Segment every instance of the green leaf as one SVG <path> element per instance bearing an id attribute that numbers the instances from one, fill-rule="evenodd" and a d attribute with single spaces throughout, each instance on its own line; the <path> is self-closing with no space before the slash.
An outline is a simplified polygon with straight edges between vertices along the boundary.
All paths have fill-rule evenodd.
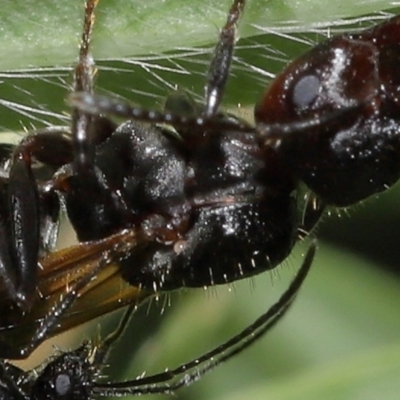
<path id="1" fill-rule="evenodd" d="M 219 1 L 191 0 L 150 1 L 134 0 L 125 1 L 103 0 L 99 3 L 93 39 L 93 53 L 99 67 L 97 86 L 107 93 L 113 93 L 127 98 L 145 107 L 160 107 L 165 96 L 177 86 L 188 88 L 201 98 L 207 64 L 220 27 L 224 23 L 230 0 Z M 65 103 L 65 98 L 71 87 L 72 79 L 71 69 L 77 58 L 82 23 L 83 1 L 25 0 L 0 0 L 1 13 L 0 22 L 2 41 L 0 53 L 0 128 L 4 131 L 19 131 L 51 124 L 67 124 L 69 110 Z M 306 49 L 312 41 L 320 40 L 329 31 L 320 27 L 340 24 L 342 16 L 357 16 L 389 8 L 391 4 L 390 0 L 365 2 L 361 0 L 328 2 L 312 1 L 277 1 L 254 0 L 248 2 L 246 11 L 240 25 L 240 35 L 248 39 L 240 41 L 235 65 L 225 99 L 225 105 L 252 105 L 257 101 L 273 73 L 281 69 L 284 63 Z M 286 37 L 283 31 L 303 31 L 311 26 L 323 31 L 320 37 L 314 33 L 306 38 L 302 35 Z M 267 34 L 272 27 L 281 27 L 275 34 Z"/>
<path id="2" fill-rule="evenodd" d="M 121 1 L 115 0 L 101 0 L 98 6 L 94 56 L 98 59 L 113 59 L 135 55 L 156 54 L 173 50 L 180 47 L 191 47 L 214 42 L 219 28 L 224 23 L 231 0 L 208 1 L 202 0 L 150 0 L 146 1 L 138 0 Z M 0 22 L 2 37 L 2 45 L 0 51 L 0 70 L 15 70 L 29 67 L 71 65 L 76 58 L 82 22 L 83 6 L 82 1 L 20 0 L 0 0 L 1 12 Z M 393 3 L 387 0 L 372 0 L 367 3 L 360 0 L 347 1 L 339 0 L 334 2 L 281 0 L 274 1 L 254 0 L 248 2 L 241 29 L 242 34 L 246 36 L 261 32 L 253 25 L 269 28 L 281 26 L 304 30 L 313 25 L 332 22 L 344 17 L 357 16 L 390 8 Z"/>

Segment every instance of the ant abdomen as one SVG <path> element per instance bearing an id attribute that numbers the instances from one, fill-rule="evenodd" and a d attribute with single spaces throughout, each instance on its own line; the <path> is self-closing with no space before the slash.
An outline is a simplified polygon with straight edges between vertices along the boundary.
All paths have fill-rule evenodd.
<path id="1" fill-rule="evenodd" d="M 400 54 L 400 17 L 395 17 L 386 23 L 358 34 L 347 34 L 335 37 L 315 47 L 289 65 L 273 82 L 255 109 L 256 123 L 267 124 L 293 123 L 309 120 L 315 122 L 307 128 L 275 135 L 271 139 L 272 144 L 291 167 L 298 178 L 305 182 L 325 203 L 340 206 L 348 206 L 386 189 L 396 182 L 400 175 L 399 129 L 400 107 L 398 98 Z M 337 114 L 336 118 L 329 117 Z"/>

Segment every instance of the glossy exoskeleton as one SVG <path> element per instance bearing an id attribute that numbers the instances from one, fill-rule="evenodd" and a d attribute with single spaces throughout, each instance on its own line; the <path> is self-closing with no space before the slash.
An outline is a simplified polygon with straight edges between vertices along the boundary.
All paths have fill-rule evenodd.
<path id="1" fill-rule="evenodd" d="M 122 319 L 117 329 L 102 341 L 86 342 L 75 350 L 54 355 L 50 361 L 40 366 L 33 371 L 26 372 L 6 362 L 0 362 L 0 399 L 5 400 L 89 400 L 95 397 L 154 394 L 170 394 L 197 381 L 201 377 L 248 347 L 277 324 L 291 306 L 308 273 L 311 266 L 315 251 L 315 244 L 312 244 L 295 278 L 277 302 L 265 313 L 244 330 L 229 340 L 198 358 L 181 365 L 171 370 L 167 370 L 161 373 L 145 377 L 141 376 L 133 380 L 120 382 L 107 382 L 100 378 L 100 374 L 104 375 L 107 358 L 112 346 L 123 333 L 132 313 L 135 309 L 135 305 L 129 306 Z M 70 299 L 74 298 L 74 292 L 70 291 L 60 303 L 59 311 L 68 307 Z M 79 281 L 81 285 L 87 283 L 87 278 L 93 276 L 91 272 Z M 58 315 L 53 311 L 53 317 Z"/>
<path id="2" fill-rule="evenodd" d="M 297 215 L 296 180 L 272 147 L 260 146 L 258 134 L 235 129 L 244 125 L 250 130 L 252 126 L 234 117 L 220 112 L 219 107 L 228 75 L 234 47 L 236 26 L 245 2 L 238 0 L 233 3 L 209 68 L 204 105 L 195 104 L 186 94 L 175 94 L 167 100 L 166 108 L 180 113 L 183 107 L 189 119 L 198 114 L 217 125 L 218 129 L 180 124 L 175 129 L 131 120 L 118 126 L 102 115 L 92 115 L 77 108 L 73 108 L 71 128 L 51 128 L 30 133 L 13 149 L 9 168 L 5 168 L 0 213 L 0 227 L 4 234 L 0 243 L 0 274 L 3 280 L 5 310 L 0 332 L 0 356 L 6 358 L 25 358 L 38 344 L 48 336 L 133 301 L 138 303 L 152 293 L 176 289 L 185 286 L 200 287 L 225 283 L 244 278 L 275 267 L 287 257 L 298 237 L 301 224 Z M 105 263 L 91 285 L 97 289 L 101 274 L 113 267 L 113 294 L 99 290 L 92 304 L 85 300 L 92 292 L 91 288 L 78 291 L 79 296 L 56 321 L 49 318 L 54 303 L 56 308 L 66 289 L 80 279 L 88 269 L 97 270 Z M 96 1 L 87 1 L 83 35 L 78 64 L 75 70 L 74 93 L 92 93 L 94 64 L 88 51 Z M 64 207 L 82 245 L 45 256 L 55 241 L 61 201 Z M 126 296 L 120 295 L 121 282 L 130 287 Z M 226 124 L 230 129 L 221 129 Z"/>
<path id="3" fill-rule="evenodd" d="M 293 62 L 275 78 L 255 108 L 255 126 L 250 127 L 238 121 L 236 127 L 234 121 L 221 121 L 216 117 L 210 118 L 209 114 L 194 116 L 149 112 L 123 102 L 87 93 L 76 93 L 71 96 L 71 103 L 92 114 L 108 114 L 141 120 L 151 120 L 168 123 L 196 131 L 230 130 L 254 133 L 262 150 L 271 152 L 265 160 L 267 164 L 276 158 L 284 167 L 275 171 L 275 179 L 285 181 L 283 172 L 288 173 L 296 183 L 301 180 L 312 190 L 313 196 L 308 211 L 314 219 L 328 205 L 343 207 L 354 204 L 374 194 L 385 190 L 397 182 L 400 174 L 400 160 L 398 126 L 399 116 L 399 106 L 398 91 L 400 80 L 397 76 L 397 68 L 400 57 L 398 42 L 400 37 L 400 17 L 396 16 L 381 24 L 360 33 L 336 36 L 316 46 Z"/>
<path id="4" fill-rule="evenodd" d="M 184 92 L 169 97 L 164 112 L 143 110 L 120 101 L 92 94 L 94 64 L 88 53 L 95 0 L 87 2 L 83 38 L 70 102 L 73 106 L 71 129 L 52 128 L 31 133 L 12 151 L 11 165 L 2 179 L 0 219 L 0 267 L 5 318 L 0 330 L 0 358 L 25 357 L 42 341 L 55 333 L 133 301 L 138 303 L 153 293 L 187 286 L 198 287 L 232 282 L 275 267 L 288 256 L 297 240 L 312 230 L 327 205 L 344 206 L 350 205 L 392 185 L 398 178 L 396 127 L 396 101 L 394 67 L 398 50 L 395 39 L 399 36 L 399 17 L 357 35 L 341 35 L 320 45 L 289 66 L 273 83 L 257 106 L 255 126 L 219 110 L 230 68 L 234 48 L 236 25 L 246 1 L 234 0 L 208 70 L 204 105 L 195 104 Z M 81 245 L 42 257 L 52 247 L 57 229 L 61 198 Z M 111 293 L 95 290 L 114 276 L 117 287 L 122 281 L 129 289 L 126 297 L 118 291 Z M 302 181 L 312 190 L 303 215 L 299 214 L 298 188 Z M 104 114 L 126 117 L 131 119 L 117 127 Z M 66 284 L 75 288 L 67 301 L 58 298 L 66 292 Z M 63 310 L 55 313 L 50 298 Z M 32 326 L 28 336 L 17 330 Z M 15 317 L 16 307 L 24 311 Z M 38 270 L 38 259 L 43 268 Z"/>

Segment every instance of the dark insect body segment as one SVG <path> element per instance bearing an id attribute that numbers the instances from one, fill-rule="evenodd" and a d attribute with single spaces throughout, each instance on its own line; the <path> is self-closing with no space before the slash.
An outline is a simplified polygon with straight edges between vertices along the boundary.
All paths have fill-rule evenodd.
<path id="1" fill-rule="evenodd" d="M 34 372 L 25 372 L 6 362 L 0 363 L 0 398 L 6 400 L 66 400 L 89 400 L 95 397 L 155 394 L 171 394 L 182 387 L 188 386 L 196 381 L 203 375 L 211 371 L 220 364 L 244 350 L 277 324 L 289 309 L 309 272 L 315 252 L 315 242 L 308 251 L 301 267 L 290 285 L 277 302 L 265 313 L 244 330 L 229 340 L 198 358 L 181 365 L 175 368 L 152 376 L 136 378 L 130 381 L 118 382 L 103 382 L 99 377 L 106 362 L 110 349 L 123 333 L 132 313 L 136 310 L 134 304 L 127 308 L 118 328 L 101 342 L 97 343 L 85 343 L 77 349 L 56 355 L 44 366 Z"/>
<path id="2" fill-rule="evenodd" d="M 115 100 L 93 94 L 94 63 L 90 54 L 90 38 L 97 0 L 87 0 L 82 41 L 74 78 L 74 91 L 69 99 L 73 107 L 71 128 L 49 128 L 31 133 L 15 147 L 0 145 L 0 161 L 3 171 L 0 181 L 0 284 L 2 319 L 0 323 L 0 359 L 25 358 L 48 337 L 129 303 L 128 316 L 136 305 L 160 291 L 222 284 L 252 276 L 275 267 L 287 257 L 298 240 L 310 234 L 328 205 L 348 206 L 389 187 L 398 180 L 400 168 L 398 142 L 398 89 L 400 81 L 396 74 L 399 57 L 400 16 L 359 34 L 337 36 L 319 45 L 292 63 L 276 78 L 255 108 L 255 126 L 220 110 L 236 40 L 236 27 L 245 4 L 245 0 L 234 0 L 220 35 L 208 71 L 203 104 L 197 104 L 185 93 L 176 93 L 168 97 L 164 111 L 146 110 Z M 55 357 L 37 376 L 27 375 L 5 362 L 0 365 L 0 397 L 9 400 L 49 398 L 85 400 L 95 396 L 158 393 L 169 393 L 193 382 L 219 364 L 242 351 L 273 327 L 289 309 L 311 266 L 315 250 L 313 242 L 295 279 L 277 303 L 246 329 L 216 349 L 169 372 L 121 383 L 101 383 L 95 381 L 114 339 Z M 57 235 L 61 203 L 65 208 L 81 244 L 57 252 L 53 251 Z M 311 189 L 304 210 L 298 197 L 301 182 Z M 128 121 L 118 126 L 105 115 L 127 117 Z M 92 356 L 98 350 L 102 356 Z"/>
<path id="3" fill-rule="evenodd" d="M 210 65 L 205 91 L 206 105 L 193 104 L 188 97 L 182 96 L 181 106 L 191 107 L 199 125 L 194 127 L 176 126 L 176 132 L 153 124 L 130 121 L 117 127 L 101 114 L 92 115 L 77 107 L 73 107 L 71 135 L 63 129 L 54 128 L 32 133 L 14 149 L 13 160 L 6 183 L 8 197 L 3 214 L 12 240 L 0 247 L 0 268 L 8 295 L 22 310 L 28 310 L 34 304 L 37 285 L 37 263 L 39 255 L 52 246 L 57 233 L 60 196 L 80 242 L 87 242 L 105 239 L 126 229 L 136 231 L 142 240 L 132 249 L 118 258 L 123 280 L 144 290 L 170 290 L 186 286 L 199 287 L 225 283 L 244 278 L 274 267 L 287 257 L 298 237 L 296 182 L 273 148 L 259 145 L 259 136 L 254 132 L 242 132 L 241 128 L 251 128 L 247 123 L 219 111 L 234 49 L 236 25 L 244 6 L 244 1 L 234 1 Z M 94 65 L 88 50 L 96 1 L 87 3 L 79 61 L 75 70 L 74 92 L 92 95 Z M 38 174 L 35 168 L 37 163 L 44 164 L 45 178 Z M 218 129 L 213 129 L 206 121 L 216 121 Z M 219 130 L 220 123 L 230 126 L 229 130 Z"/>
<path id="4" fill-rule="evenodd" d="M 235 38 L 235 26 L 243 6 L 243 2 L 235 2 L 223 29 L 211 63 L 205 93 L 207 103 L 199 107 L 202 118 L 229 120 L 234 127 L 228 131 L 206 129 L 182 130 L 177 126 L 179 136 L 161 127 L 130 121 L 118 127 L 115 132 L 96 147 L 93 163 L 67 178 L 64 183 L 67 213 L 81 241 L 100 239 L 124 229 L 140 229 L 147 233 L 148 239 L 121 261 L 122 274 L 125 280 L 146 289 L 172 290 L 184 286 L 199 287 L 230 282 L 276 267 L 289 254 L 297 238 L 298 222 L 296 216 L 296 182 L 270 148 L 259 146 L 257 134 L 234 131 L 235 124 L 239 125 L 241 121 L 218 112 L 218 106 L 222 97 L 230 66 Z"/>
<path id="5" fill-rule="evenodd" d="M 338 110 L 345 110 L 354 107 L 354 111 L 332 123 L 311 128 L 300 133 L 293 132 L 286 135 L 274 136 L 275 147 L 279 153 L 293 169 L 294 174 L 308 185 L 325 203 L 340 206 L 349 206 L 389 187 L 396 183 L 400 175 L 400 148 L 399 137 L 400 105 L 398 93 L 400 82 L 397 71 L 400 60 L 400 18 L 397 16 L 380 25 L 357 34 L 347 34 L 335 37 L 318 45 L 289 65 L 282 73 L 278 75 L 257 106 L 255 112 L 256 121 L 263 124 L 290 123 L 325 115 Z"/>

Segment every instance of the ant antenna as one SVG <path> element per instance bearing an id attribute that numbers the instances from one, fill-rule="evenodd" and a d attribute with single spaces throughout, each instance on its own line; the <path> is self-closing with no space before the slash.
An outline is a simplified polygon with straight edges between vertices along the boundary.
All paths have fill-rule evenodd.
<path id="1" fill-rule="evenodd" d="M 123 382 L 111 383 L 95 383 L 92 389 L 92 393 L 103 397 L 110 396 L 138 395 L 151 394 L 169 394 L 182 387 L 191 385 L 205 375 L 224 362 L 230 359 L 247 348 L 275 326 L 287 312 L 297 295 L 309 271 L 313 261 L 316 250 L 316 241 L 314 240 L 311 244 L 306 254 L 302 264 L 297 274 L 287 289 L 281 296 L 278 301 L 274 304 L 261 316 L 245 329 L 229 340 L 200 357 L 189 362 L 181 365 L 172 370 L 167 370 L 162 373 L 147 377 Z"/>

